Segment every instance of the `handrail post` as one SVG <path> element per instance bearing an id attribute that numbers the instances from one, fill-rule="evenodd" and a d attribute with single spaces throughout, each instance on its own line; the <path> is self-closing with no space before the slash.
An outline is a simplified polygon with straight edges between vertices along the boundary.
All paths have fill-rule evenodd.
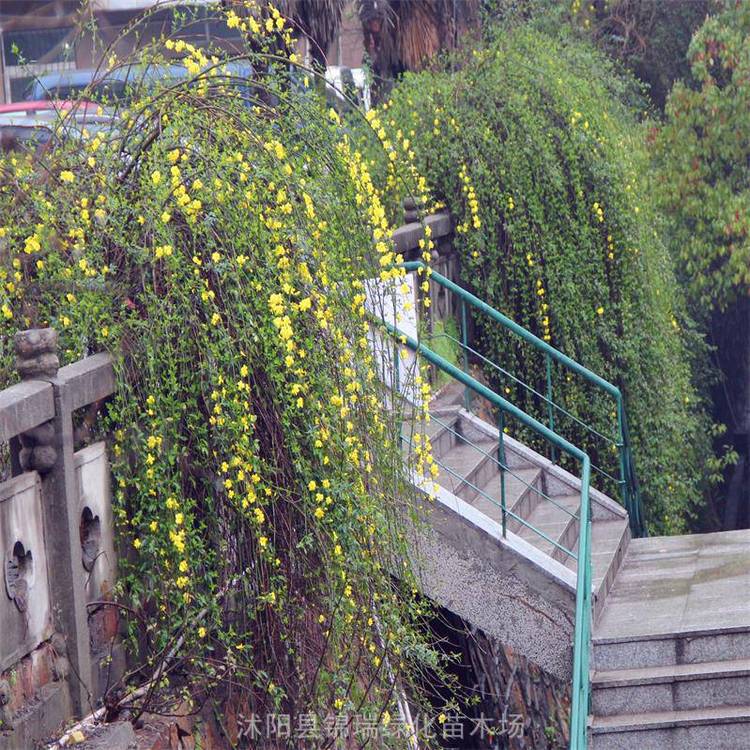
<path id="1" fill-rule="evenodd" d="M 463 356 L 464 370 L 469 375 L 468 341 L 467 318 L 466 301 L 462 296 L 461 301 L 461 332 Z M 467 411 L 471 410 L 472 395 L 468 387 L 464 385 L 464 406 Z"/>
<path id="2" fill-rule="evenodd" d="M 631 500 L 627 471 L 627 448 L 624 429 L 623 410 L 623 403 L 621 398 L 617 398 L 617 423 L 618 427 L 620 474 L 622 497 L 623 505 L 631 518 L 634 511 Z"/>
<path id="3" fill-rule="evenodd" d="M 549 352 L 545 353 L 546 369 L 546 381 L 547 389 L 546 393 L 548 417 L 548 425 L 551 431 L 555 431 L 554 424 L 553 389 L 552 380 L 552 362 Z M 551 443 L 551 460 L 556 463 L 557 457 L 557 452 L 555 446 Z"/>
<path id="4" fill-rule="evenodd" d="M 498 415 L 498 428 L 499 432 L 498 445 L 498 461 L 500 465 L 501 504 L 501 518 L 502 534 L 504 538 L 506 537 L 507 515 L 505 485 L 505 459 L 504 442 L 505 420 L 504 411 L 500 409 Z"/>
<path id="5" fill-rule="evenodd" d="M 581 504 L 579 513 L 580 523 L 577 569 L 573 678 L 570 736 L 570 750 L 584 750 L 587 746 L 587 719 L 590 709 L 590 698 L 589 667 L 591 643 L 592 607 L 591 532 L 590 495 L 590 460 L 584 453 L 581 480 Z"/>

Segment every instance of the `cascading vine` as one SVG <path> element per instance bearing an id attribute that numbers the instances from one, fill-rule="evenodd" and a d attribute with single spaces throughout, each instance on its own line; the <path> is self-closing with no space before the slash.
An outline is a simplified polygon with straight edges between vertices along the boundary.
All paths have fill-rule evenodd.
<path id="1" fill-rule="evenodd" d="M 454 215 L 463 278 L 482 299 L 598 374 L 621 387 L 625 395 L 648 522 L 653 533 L 684 532 L 696 507 L 710 490 L 703 467 L 712 459 L 711 426 L 693 375 L 706 349 L 690 320 L 661 233 L 664 223 L 655 208 L 644 130 L 631 106 L 640 100 L 634 83 L 620 74 L 604 57 L 582 42 L 556 40 L 523 25 L 452 59 L 447 68 L 404 75 L 387 100 L 371 116 L 382 142 L 392 144 L 399 157 L 427 179 L 420 189 L 423 202 L 442 201 Z M 547 390 L 545 358 L 504 331 L 476 319 L 476 345 L 480 352 L 543 395 Z M 551 372 L 554 401 L 607 437 L 617 435 L 614 403 L 554 365 Z M 593 462 L 618 476 L 617 449 L 557 410 L 554 429 L 590 453 Z M 496 390 L 545 423 L 549 419 L 547 402 L 489 366 L 485 372 Z M 375 184 L 387 186 L 391 215 L 399 217 L 401 191 L 393 176 L 395 162 L 372 152 Z M 599 486 L 615 497 L 619 491 L 615 484 L 599 477 Z M 533 442 L 532 435 L 517 433 L 518 438 Z"/>
<path id="2" fill-rule="evenodd" d="M 439 676 L 442 662 L 429 637 L 430 607 L 415 593 L 407 557 L 409 505 L 416 493 L 402 462 L 396 415 L 385 408 L 368 339 L 365 282 L 370 277 L 396 283 L 401 277 L 381 197 L 360 154 L 350 147 L 335 115 L 324 112 L 311 88 L 296 92 L 282 71 L 245 81 L 214 51 L 169 38 L 141 52 L 141 59 L 181 61 L 193 80 L 132 93 L 134 98 L 104 127 L 94 124 L 35 153 L 8 154 L 0 165 L 3 336 L 6 342 L 16 329 L 51 325 L 58 330 L 65 363 L 102 349 L 113 354 L 118 382 L 116 396 L 106 405 L 101 427 L 111 437 L 118 536 L 129 548 L 115 597 L 124 605 L 140 668 L 130 678 L 142 681 L 161 665 L 164 684 L 179 688 L 198 708 L 207 697 L 233 701 L 247 715 L 368 715 L 382 728 L 396 720 L 402 691 L 418 707 L 424 696 L 423 669 Z M 246 37 L 246 48 L 232 60 L 261 71 L 294 57 L 291 34 L 282 16 L 270 6 L 265 12 L 229 10 L 224 19 Z M 2 352 L 5 384 L 15 380 L 9 352 Z M 406 746 L 405 732 L 389 736 L 385 744 Z M 149 710 L 159 710 L 159 693 L 149 696 Z M 417 469 L 427 471 L 431 460 L 426 450 Z"/>

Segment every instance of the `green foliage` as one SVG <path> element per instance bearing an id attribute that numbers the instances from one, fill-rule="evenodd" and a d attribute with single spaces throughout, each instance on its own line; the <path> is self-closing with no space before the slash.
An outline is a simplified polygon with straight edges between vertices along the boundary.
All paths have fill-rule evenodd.
<path id="1" fill-rule="evenodd" d="M 689 74 L 685 55 L 693 33 L 703 21 L 714 4 L 714 0 L 692 0 L 688 2 L 655 2 L 651 0 L 606 0 L 592 4 L 583 0 L 573 0 L 571 7 L 573 25 L 583 31 L 604 51 L 613 58 L 619 60 L 648 85 L 652 100 L 662 109 L 673 83 Z"/>
<path id="2" fill-rule="evenodd" d="M 579 0 L 564 2 L 560 0 L 484 0 L 483 7 L 485 17 L 483 27 L 484 35 L 490 38 L 524 22 L 530 23 L 538 30 L 560 39 L 574 37 L 591 41 L 610 58 L 620 63 L 645 83 L 652 101 L 661 109 L 674 82 L 690 74 L 685 55 L 693 33 L 716 4 L 713 0 L 691 0 L 687 2 L 656 2 L 652 0 L 601 0 L 595 3 Z"/>
<path id="3" fill-rule="evenodd" d="M 648 521 L 653 532 L 684 531 L 692 510 L 700 500 L 706 419 L 691 379 L 691 353 L 704 351 L 687 318 L 668 254 L 660 238 L 661 220 L 644 174 L 648 167 L 642 130 L 621 100 L 634 98 L 634 84 L 618 76 L 602 56 L 583 43 L 564 43 L 524 27 L 500 36 L 486 49 L 476 50 L 460 72 L 407 74 L 372 123 L 428 179 L 431 196 L 446 203 L 458 222 L 456 245 L 461 256 L 463 280 L 482 298 L 587 367 L 620 386 L 625 394 Z M 534 351 L 480 318 L 476 319 L 481 352 L 538 391 L 545 391 L 545 361 Z M 607 436 L 615 434 L 612 401 L 556 367 L 552 369 L 555 400 Z M 589 451 L 595 463 L 615 473 L 615 450 L 558 412 L 555 429 Z M 486 374 L 517 405 L 546 422 L 546 404 L 492 368 Z M 391 167 L 383 165 L 379 178 L 396 190 Z"/>
<path id="4" fill-rule="evenodd" d="M 53 326 L 58 330 L 65 364 L 94 351 L 109 350 L 117 368 L 117 390 L 103 420 L 111 441 L 119 536 L 132 554 L 124 560 L 118 597 L 136 617 L 130 623 L 143 648 L 143 678 L 160 665 L 196 703 L 213 694 L 236 702 L 244 713 L 370 714 L 383 724 L 397 713 L 394 690 L 405 689 L 418 700 L 420 670 L 442 671 L 423 624 L 430 611 L 415 594 L 406 560 L 408 505 L 415 492 L 404 469 L 395 417 L 385 410 L 366 336 L 364 279 L 381 274 L 401 276 L 384 241 L 390 231 L 366 166 L 313 96 L 291 92 L 282 74 L 252 83 L 269 89 L 280 101 L 274 111 L 243 99 L 251 89 L 211 53 L 171 39 L 148 52 L 157 61 L 164 50 L 180 59 L 194 77 L 190 84 L 137 93 L 127 111 L 113 112 L 113 123 L 90 127 L 37 154 L 7 154 L 0 166 L 2 340 L 19 328 Z M 268 67 L 263 46 L 292 49 L 287 24 L 274 12 L 260 25 L 229 10 L 223 18 L 248 38 L 246 58 L 257 71 Z M 2 374 L 5 385 L 16 380 L 7 351 Z M 407 741 L 395 732 L 386 745 L 403 746 Z"/>
<path id="5" fill-rule="evenodd" d="M 655 153 L 662 171 L 658 194 L 662 204 L 674 220 L 673 246 L 683 275 L 691 293 L 706 311 L 715 306 L 722 310 L 750 288 L 750 214 L 747 209 L 750 204 L 750 141 L 746 135 L 750 126 L 750 4 L 722 2 L 722 11 L 706 20 L 691 42 L 688 54 L 692 81 L 676 83 L 667 103 L 665 124 L 655 135 Z"/>

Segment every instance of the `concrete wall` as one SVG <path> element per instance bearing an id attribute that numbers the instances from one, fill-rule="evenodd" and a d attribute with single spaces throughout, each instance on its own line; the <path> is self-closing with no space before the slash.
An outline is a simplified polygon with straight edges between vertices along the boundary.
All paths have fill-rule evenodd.
<path id="1" fill-rule="evenodd" d="M 425 496 L 418 513 L 426 520 L 413 528 L 413 564 L 425 594 L 437 603 L 511 648 L 557 678 L 567 680 L 571 675 L 575 606 L 575 573 L 547 556 L 510 531 L 504 539 L 498 525 L 472 506 L 440 487 L 434 502 Z"/>

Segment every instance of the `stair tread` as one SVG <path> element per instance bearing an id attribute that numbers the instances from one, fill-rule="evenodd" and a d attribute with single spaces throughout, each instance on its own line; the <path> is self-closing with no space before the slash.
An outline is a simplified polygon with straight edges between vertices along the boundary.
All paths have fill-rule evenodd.
<path id="1" fill-rule="evenodd" d="M 728 723 L 734 721 L 750 721 L 750 705 L 742 706 L 725 706 L 705 708 L 630 714 L 621 714 L 609 716 L 594 716 L 591 721 L 592 733 L 612 731 L 625 731 L 638 729 L 644 727 L 650 729 L 710 723 Z"/>
<path id="2" fill-rule="evenodd" d="M 462 443 L 454 445 L 446 454 L 439 458 L 438 466 L 439 470 L 438 483 L 443 487 L 455 493 L 466 478 L 485 460 L 492 460 L 486 456 L 492 456 L 495 444 L 490 439 L 472 444 Z"/>
<path id="3" fill-rule="evenodd" d="M 473 506 L 497 522 L 501 521 L 501 487 L 499 473 L 479 488 L 480 492 L 470 501 Z M 515 477 L 507 471 L 505 477 L 506 501 L 506 508 L 511 510 L 521 495 L 541 475 L 541 469 L 537 467 L 513 469 Z"/>
<path id="4" fill-rule="evenodd" d="M 750 675 L 750 659 L 742 659 L 659 666 L 629 669 L 596 671 L 592 673 L 592 685 L 604 687 L 618 687 L 669 682 L 716 678 L 728 676 Z"/>
<path id="5" fill-rule="evenodd" d="M 747 594 L 750 584 L 750 529 L 689 535 L 678 537 L 652 537 L 636 540 L 629 547 L 596 625 L 596 639 L 665 637 L 671 639 L 681 634 L 729 632 L 737 628 L 745 632 L 750 626 L 750 611 Z"/>
<path id="6" fill-rule="evenodd" d="M 420 434 L 429 437 L 431 442 L 435 442 L 436 437 L 444 431 L 449 429 L 453 429 L 458 419 L 458 412 L 456 411 L 451 414 L 437 417 L 439 419 L 431 418 L 429 422 L 423 421 L 416 421 L 405 419 L 402 425 L 401 435 L 413 442 L 413 435 Z"/>
<path id="7" fill-rule="evenodd" d="M 562 497 L 557 497 L 553 496 L 551 500 L 540 496 L 539 503 L 532 511 L 527 520 L 539 526 L 546 526 L 553 527 L 562 526 L 564 529 L 578 509 L 578 498 L 574 496 Z"/>
<path id="8" fill-rule="evenodd" d="M 553 497 L 555 503 L 563 507 L 558 507 L 546 498 L 540 497 L 539 502 L 534 508 L 528 518 L 524 520 L 532 526 L 521 526 L 517 534 L 547 554 L 551 554 L 557 547 L 539 535 L 535 529 L 541 531 L 558 543 L 572 517 L 561 508 L 566 508 L 573 513 L 577 512 L 579 500 L 577 496 Z"/>

